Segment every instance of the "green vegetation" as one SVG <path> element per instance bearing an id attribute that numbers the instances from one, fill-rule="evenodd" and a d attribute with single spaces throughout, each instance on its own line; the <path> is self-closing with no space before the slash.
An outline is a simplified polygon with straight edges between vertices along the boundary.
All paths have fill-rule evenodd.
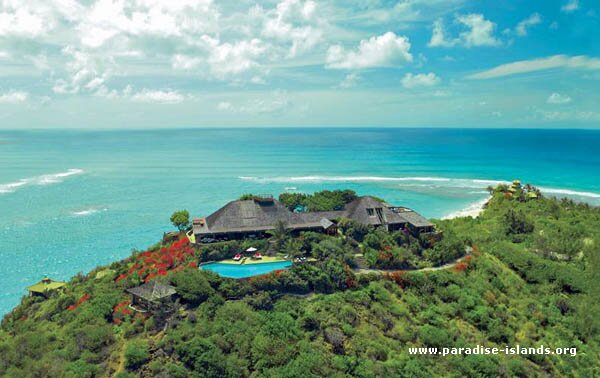
<path id="1" fill-rule="evenodd" d="M 175 227 L 181 232 L 185 231 L 189 226 L 190 224 L 189 212 L 186 210 L 182 210 L 174 212 L 171 216 L 170 220 Z"/>
<path id="2" fill-rule="evenodd" d="M 247 193 L 242 195 L 239 197 L 239 200 L 260 200 L 264 198 L 264 196 L 259 195 L 255 195 L 251 193 Z"/>
<path id="3" fill-rule="evenodd" d="M 326 211 L 339 210 L 343 209 L 344 205 L 353 201 L 357 196 L 355 192 L 351 190 L 324 190 L 313 194 L 293 193 L 282 193 L 279 197 L 279 201 L 291 210 L 310 211 Z"/>
<path id="4" fill-rule="evenodd" d="M 150 356 L 148 350 L 148 342 L 145 340 L 134 340 L 127 343 L 124 350 L 125 366 L 130 369 L 136 369 L 142 366 L 149 360 Z"/>
<path id="5" fill-rule="evenodd" d="M 589 377 L 600 376 L 600 296 L 600 209 L 569 201 L 505 194 L 506 190 L 493 190 L 493 197 L 480 217 L 436 221 L 444 236 L 441 240 L 420 239 L 402 232 L 389 233 L 340 221 L 341 236 L 331 236 L 306 231 L 296 238 L 285 236 L 280 252 L 314 256 L 320 261 L 294 265 L 292 269 L 239 281 L 221 278 L 210 272 L 187 267 L 173 269 L 155 277 L 176 286 L 181 306 L 168 320 L 165 328 L 152 316 L 117 310 L 128 297 L 123 290 L 141 283 L 138 274 L 128 275 L 142 254 L 137 252 L 129 259 L 110 265 L 115 274 L 95 275 L 106 267 L 72 278 L 63 294 L 49 299 L 26 298 L 3 320 L 0 332 L 0 376 L 19 377 L 135 377 L 357 377 L 400 376 L 423 377 L 572 376 Z M 409 354 L 409 347 L 501 347 L 518 345 L 525 347 L 577 348 L 577 355 L 472 355 L 430 356 Z M 359 274 L 352 270 L 356 253 L 362 253 L 370 265 L 402 268 L 437 265 L 463 255 L 466 245 L 474 248 L 469 256 L 448 269 L 432 271 L 406 271 L 382 274 Z M 272 243 L 266 240 L 221 242 L 192 251 L 198 262 L 229 257 L 250 245 L 265 251 Z M 145 253 L 149 256 L 187 248 L 183 242 L 171 245 L 158 244 Z"/>
<path id="6" fill-rule="evenodd" d="M 290 238 L 290 233 L 285 222 L 283 221 L 278 221 L 275 225 L 273 230 L 268 231 L 272 238 L 274 245 L 277 250 L 282 250 L 283 247 Z"/>

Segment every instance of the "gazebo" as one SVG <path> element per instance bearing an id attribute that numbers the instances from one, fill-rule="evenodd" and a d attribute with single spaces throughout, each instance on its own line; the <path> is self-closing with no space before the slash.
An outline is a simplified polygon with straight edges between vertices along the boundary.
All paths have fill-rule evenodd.
<path id="1" fill-rule="evenodd" d="M 137 306 L 146 311 L 158 311 L 171 310 L 173 306 L 173 301 L 176 291 L 174 287 L 169 285 L 163 284 L 154 280 L 140 286 L 132 288 L 126 291 L 132 295 L 132 305 Z"/>
<path id="2" fill-rule="evenodd" d="M 62 292 L 67 283 L 60 281 L 55 281 L 45 276 L 41 281 L 27 288 L 29 292 L 30 297 L 38 296 L 41 297 L 48 298 L 52 292 Z"/>

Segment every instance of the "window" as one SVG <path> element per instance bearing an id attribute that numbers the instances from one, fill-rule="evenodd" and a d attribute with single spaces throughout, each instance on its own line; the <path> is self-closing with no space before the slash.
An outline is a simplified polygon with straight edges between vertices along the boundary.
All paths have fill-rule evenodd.
<path id="1" fill-rule="evenodd" d="M 366 209 L 368 214 L 370 217 L 374 217 L 375 216 L 375 212 L 373 208 L 368 208 Z"/>

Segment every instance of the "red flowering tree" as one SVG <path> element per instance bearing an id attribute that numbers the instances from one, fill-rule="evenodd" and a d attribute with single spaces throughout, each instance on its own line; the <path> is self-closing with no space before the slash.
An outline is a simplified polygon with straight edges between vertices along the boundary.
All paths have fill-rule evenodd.
<path id="1" fill-rule="evenodd" d="M 140 253 L 134 257 L 134 262 L 129 268 L 127 272 L 118 276 L 115 282 L 119 282 L 128 279 L 138 282 L 147 282 L 158 276 L 165 276 L 170 272 L 179 271 L 187 267 L 197 268 L 197 264 L 194 250 L 190 244 L 187 237 L 183 237 L 169 245 L 154 251 L 151 250 Z"/>

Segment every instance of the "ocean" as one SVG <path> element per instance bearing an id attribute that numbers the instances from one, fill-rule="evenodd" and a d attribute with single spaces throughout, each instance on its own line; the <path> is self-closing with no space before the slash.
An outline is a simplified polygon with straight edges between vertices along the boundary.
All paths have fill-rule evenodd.
<path id="1" fill-rule="evenodd" d="M 540 187 L 546 195 L 572 198 L 600 206 L 600 131 L 588 130 L 442 129 L 415 129 L 331 128 L 287 129 L 238 129 L 114 130 L 109 131 L 37 130 L 0 131 L 0 257 L 0 314 L 6 314 L 26 292 L 25 288 L 47 275 L 52 278 L 66 280 L 74 275 L 128 256 L 132 249 L 143 249 L 159 240 L 163 232 L 173 230 L 168 219 L 174 210 L 188 209 L 193 216 L 207 215 L 244 193 L 271 193 L 275 195 L 285 191 L 311 192 L 326 189 L 347 188 L 385 198 L 388 202 L 413 208 L 428 217 L 448 217 L 478 208 L 487 197 L 486 186 L 517 178 Z"/>

